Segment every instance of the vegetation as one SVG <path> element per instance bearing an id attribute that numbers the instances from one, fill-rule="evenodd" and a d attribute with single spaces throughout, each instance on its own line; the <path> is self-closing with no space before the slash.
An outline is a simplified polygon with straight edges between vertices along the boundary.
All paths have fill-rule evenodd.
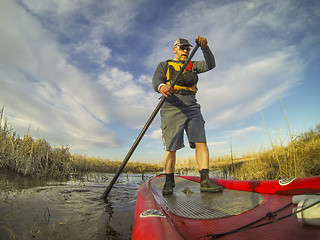
<path id="1" fill-rule="evenodd" d="M 47 141 L 43 139 L 34 139 L 28 134 L 21 138 L 13 130 L 4 118 L 3 109 L 0 113 L 0 169 L 5 169 L 26 176 L 37 177 L 51 179 L 68 179 L 73 176 L 76 177 L 81 177 L 86 174 L 94 172 L 109 173 L 115 173 L 121 164 L 121 161 L 113 161 L 79 155 L 71 155 L 68 147 L 51 147 Z M 245 154 L 241 159 L 233 159 L 229 156 L 219 157 L 210 160 L 211 170 L 219 170 L 224 173 L 226 178 L 241 179 L 277 179 L 291 177 L 305 177 L 309 176 L 320 175 L 320 124 L 314 129 L 295 137 L 291 137 L 290 143 L 286 146 L 281 144 L 277 146 L 272 145 L 272 149 L 256 153 Z M 128 173 L 158 173 L 163 171 L 163 164 L 157 164 L 135 163 L 129 162 L 126 166 L 123 172 Z M 176 169 L 179 174 L 186 174 L 190 171 L 197 171 L 195 160 L 191 159 L 184 160 L 178 159 Z"/>
<path id="2" fill-rule="evenodd" d="M 45 139 L 34 139 L 28 134 L 21 138 L 16 133 L 4 118 L 3 108 L 0 113 L 0 169 L 4 169 L 26 176 L 37 177 L 51 179 L 68 179 L 73 176 L 76 177 L 81 177 L 87 173 L 94 172 L 115 173 L 122 161 L 113 161 L 90 157 L 70 154 L 68 147 L 51 147 Z M 158 172 L 162 171 L 163 167 L 155 164 L 133 163 L 128 163 L 123 171 L 125 173 L 139 173 Z"/>
<path id="3" fill-rule="evenodd" d="M 215 157 L 210 159 L 210 170 L 215 172 L 219 171 L 221 177 L 242 180 L 247 179 L 268 180 L 295 177 L 306 177 L 320 175 L 320 124 L 315 129 L 299 135 L 295 137 L 291 135 L 290 142 L 286 145 L 280 144 L 276 146 L 272 143 L 272 149 L 258 152 L 259 153 L 249 153 L 245 154 L 240 158 L 233 159 L 231 155 Z M 177 171 L 180 172 L 185 173 L 189 171 L 197 171 L 197 166 L 194 159 L 178 159 L 176 166 Z"/>
<path id="4" fill-rule="evenodd" d="M 253 160 L 246 161 L 234 170 L 234 178 L 239 179 L 277 179 L 295 177 L 304 177 L 320 175 L 320 125 L 317 125 L 315 129 L 299 135 L 292 139 L 287 146 L 282 145 L 275 146 L 270 150 L 258 153 L 248 154 L 245 157 Z"/>

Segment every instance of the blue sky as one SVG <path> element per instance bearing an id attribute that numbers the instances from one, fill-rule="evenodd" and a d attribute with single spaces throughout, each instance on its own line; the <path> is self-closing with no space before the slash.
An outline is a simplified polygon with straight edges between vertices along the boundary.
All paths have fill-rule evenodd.
<path id="1" fill-rule="evenodd" d="M 209 45 L 216 57 L 217 67 L 211 71 L 200 75 L 198 98 L 206 122 L 207 138 L 211 157 L 230 155 L 230 134 L 233 152 L 236 156 L 271 148 L 267 128 L 274 143 L 286 142 L 288 138 L 288 127 L 293 134 L 299 134 L 315 127 L 320 121 L 319 103 L 320 75 L 320 0 L 266 0 L 237 1 L 225 0 L 200 1 L 100 0 L 37 0 L 0 0 L 0 105 L 5 107 L 5 115 L 17 133 L 22 137 L 28 130 L 34 138 L 44 138 L 54 146 L 70 146 L 70 152 L 122 161 L 161 97 L 151 87 L 152 77 L 158 62 L 173 58 L 173 42 L 180 37 L 187 38 L 192 43 L 197 35 L 208 38 Z M 162 160 L 163 150 L 159 115 L 152 124 L 133 155 L 131 161 L 155 163 Z M 194 151 L 187 147 L 178 152 L 178 158 L 194 157 Z M 203 60 L 200 49 L 192 60 Z M 284 105 L 289 124 L 287 124 L 280 97 Z M 261 110 L 266 121 L 267 129 L 261 115 Z"/>

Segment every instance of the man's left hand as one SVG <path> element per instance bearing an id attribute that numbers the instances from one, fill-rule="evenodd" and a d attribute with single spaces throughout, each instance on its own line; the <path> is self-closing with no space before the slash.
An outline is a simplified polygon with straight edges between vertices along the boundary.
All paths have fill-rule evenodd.
<path id="1" fill-rule="evenodd" d="M 207 46 L 208 44 L 207 39 L 198 35 L 196 39 L 195 40 L 196 43 L 200 45 L 201 48 L 203 48 Z"/>

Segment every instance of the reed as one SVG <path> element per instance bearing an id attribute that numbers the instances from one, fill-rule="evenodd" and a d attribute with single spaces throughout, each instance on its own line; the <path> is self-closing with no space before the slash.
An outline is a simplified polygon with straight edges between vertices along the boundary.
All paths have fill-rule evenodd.
<path id="1" fill-rule="evenodd" d="M 268 127 L 261 109 L 260 112 L 266 128 L 272 149 L 263 151 L 263 152 L 251 154 L 247 154 L 247 157 L 253 158 L 254 160 L 249 162 L 245 162 L 233 172 L 233 178 L 238 179 L 273 179 L 290 178 L 305 177 L 317 175 L 320 175 L 320 124 L 315 127 L 315 129 L 299 135 L 293 135 L 290 128 L 287 114 L 280 95 L 279 97 L 284 114 L 287 126 L 288 144 L 284 145 L 282 140 L 279 135 L 280 144 L 276 145 L 269 132 Z"/>
<path id="2" fill-rule="evenodd" d="M 3 112 L 3 107 L 0 113 L 0 169 L 4 169 L 21 175 L 40 178 L 51 179 L 68 179 L 72 177 L 81 178 L 87 174 L 95 172 L 108 173 L 115 173 L 122 162 L 105 159 L 90 157 L 83 155 L 71 154 L 68 147 L 53 147 L 44 139 L 34 139 L 28 134 L 22 137 L 19 137 L 5 118 Z M 320 124 L 315 129 L 299 135 L 295 136 L 290 133 L 290 142 L 285 147 L 283 144 L 275 145 L 272 140 L 272 149 L 258 152 L 259 153 L 247 153 L 240 158 L 236 158 L 232 155 L 220 156 L 210 159 L 210 169 L 213 171 L 221 171 L 225 173 L 225 176 L 235 179 L 277 179 L 291 177 L 305 177 L 309 176 L 320 175 Z M 163 164 L 137 163 L 129 162 L 123 170 L 124 173 L 159 173 L 163 171 Z M 197 165 L 195 159 L 190 158 L 186 159 L 177 159 L 176 170 L 178 174 L 186 174 L 197 171 Z"/>
<path id="3" fill-rule="evenodd" d="M 113 161 L 97 158 L 71 154 L 68 147 L 53 147 L 44 139 L 34 139 L 28 134 L 27 134 L 20 138 L 8 123 L 4 116 L 4 108 L 2 108 L 0 114 L 0 169 L 7 170 L 25 176 L 50 179 L 68 179 L 72 177 L 80 178 L 89 173 L 96 172 L 115 173 L 119 167 L 121 163 L 120 161 Z M 138 173 L 161 172 L 163 167 L 155 164 L 134 163 L 130 163 L 124 168 L 124 173 Z"/>
<path id="4" fill-rule="evenodd" d="M 285 146 L 281 144 L 275 146 L 270 150 L 261 151 L 260 153 L 246 154 L 255 160 L 245 162 L 238 168 L 236 168 L 233 178 L 238 179 L 276 179 L 289 178 L 306 177 L 320 175 L 320 125 L 317 125 L 315 129 L 296 136 L 292 136 L 292 140 Z"/>
<path id="5" fill-rule="evenodd" d="M 70 156 L 69 149 L 66 147 L 57 148 L 51 147 L 47 141 L 43 139 L 34 139 L 28 134 L 21 138 L 9 126 L 6 120 L 3 116 L 3 108 L 0 115 L 0 169 L 4 169 L 12 171 L 22 175 L 36 177 L 46 176 L 64 178 L 68 177 L 70 169 Z"/>
<path id="6" fill-rule="evenodd" d="M 289 144 L 284 145 L 281 140 L 279 144 L 275 144 L 273 140 L 271 149 L 261 150 L 258 152 L 244 154 L 239 158 L 235 158 L 231 155 L 220 156 L 210 159 L 210 170 L 213 172 L 220 172 L 222 177 L 243 180 L 267 180 L 289 178 L 307 177 L 320 175 L 320 124 L 313 129 L 299 135 L 290 134 Z M 197 168 L 196 160 L 188 158 L 189 159 L 179 159 L 176 166 L 178 172 L 182 171 L 186 172 L 198 169 Z"/>

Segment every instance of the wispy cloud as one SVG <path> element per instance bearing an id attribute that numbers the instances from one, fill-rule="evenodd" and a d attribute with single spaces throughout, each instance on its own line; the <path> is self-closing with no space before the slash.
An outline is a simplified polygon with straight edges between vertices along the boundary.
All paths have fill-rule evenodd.
<path id="1" fill-rule="evenodd" d="M 199 85 L 200 90 L 199 99 L 203 104 L 204 111 L 209 123 L 208 127 L 218 127 L 232 122 L 236 119 L 239 121 L 254 113 L 259 111 L 260 107 L 269 107 L 277 98 L 277 94 L 285 95 L 301 80 L 300 76 L 303 70 L 303 66 L 294 55 L 294 51 L 290 50 L 282 52 L 277 52 L 269 56 L 263 56 L 245 63 L 236 64 L 228 70 L 222 72 L 218 70 L 216 75 L 210 73 L 210 76 L 206 76 Z M 212 79 L 207 78 L 212 77 Z"/>
<path id="2" fill-rule="evenodd" d="M 232 136 L 238 138 L 238 139 L 242 139 L 247 138 L 254 133 L 261 130 L 263 128 L 255 126 L 249 126 L 251 127 L 247 127 L 243 129 L 232 131 Z"/>

